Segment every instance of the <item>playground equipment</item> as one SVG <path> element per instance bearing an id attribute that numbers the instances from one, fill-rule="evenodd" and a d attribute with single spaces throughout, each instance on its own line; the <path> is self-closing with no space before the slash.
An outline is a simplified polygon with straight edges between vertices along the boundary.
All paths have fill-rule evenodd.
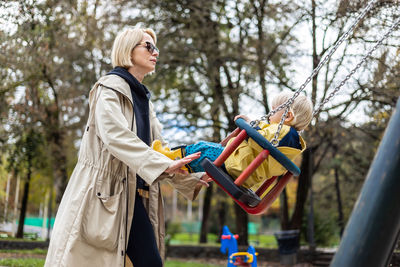
<path id="1" fill-rule="evenodd" d="M 306 86 L 319 71 L 325 63 L 327 63 L 337 49 L 355 28 L 362 19 L 372 8 L 378 0 L 371 0 L 345 33 L 339 39 L 329 52 L 320 62 L 311 74 L 290 99 L 265 115 L 259 120 L 254 121 L 251 126 L 241 119 L 234 121 L 238 127 L 230 136 L 236 136 L 235 139 L 214 162 L 204 158 L 201 164 L 209 176 L 226 192 L 234 199 L 234 201 L 250 214 L 262 214 L 272 203 L 279 195 L 289 181 L 292 175 L 298 176 L 300 172 L 296 165 L 278 150 L 275 147 L 279 145 L 278 137 L 283 124 L 287 116 L 288 112 L 296 97 L 304 90 Z M 247 137 L 252 138 L 264 149 L 233 183 L 232 178 L 221 169 L 222 164 L 229 156 L 240 144 Z M 289 171 L 280 179 L 277 182 L 267 194 L 264 194 L 267 190 L 277 179 L 277 177 L 273 177 L 267 180 L 254 192 L 241 186 L 244 182 L 269 155 L 270 155 Z M 349 73 L 319 105 L 314 110 L 313 115 L 317 115 L 321 109 L 323 105 L 330 101 L 332 98 L 361 66 L 394 30 L 400 23 L 400 19 L 398 19 L 390 28 L 375 44 Z M 285 109 L 273 139 L 270 142 L 260 135 L 253 127 L 256 127 L 260 121 L 264 120 L 268 121 L 269 117 L 283 109 Z"/>
<path id="2" fill-rule="evenodd" d="M 254 247 L 249 246 L 247 252 L 238 252 L 237 239 L 240 236 L 234 235 L 230 232 L 228 227 L 224 225 L 223 232 L 221 238 L 221 246 L 220 251 L 224 254 L 228 252 L 228 260 L 227 267 L 243 266 L 244 267 L 257 267 L 257 257 L 258 253 L 256 252 Z"/>
<path id="3" fill-rule="evenodd" d="M 300 175 L 300 169 L 280 151 L 269 142 L 255 129 L 245 122 L 243 119 L 239 118 L 235 122 L 240 132 L 229 146 L 227 146 L 218 158 L 213 162 L 206 158 L 200 163 L 211 178 L 226 192 L 247 212 L 251 214 L 261 214 L 268 208 L 279 195 L 289 181 L 292 175 Z M 221 168 L 222 164 L 229 156 L 240 144 L 247 137 L 251 138 L 259 144 L 264 149 L 242 173 L 235 181 Z M 263 196 L 264 193 L 277 178 L 276 176 L 266 180 L 259 188 L 256 192 L 240 186 L 243 184 L 243 183 L 270 154 L 273 157 L 288 170 L 287 174 L 281 178 L 269 192 Z"/>
<path id="4" fill-rule="evenodd" d="M 359 196 L 348 223 L 338 250 L 332 262 L 331 267 L 337 267 L 350 266 L 354 267 L 363 266 L 389 266 L 390 256 L 398 239 L 400 231 L 400 214 L 398 206 L 400 202 L 400 119 L 400 97 L 386 130 Z"/>

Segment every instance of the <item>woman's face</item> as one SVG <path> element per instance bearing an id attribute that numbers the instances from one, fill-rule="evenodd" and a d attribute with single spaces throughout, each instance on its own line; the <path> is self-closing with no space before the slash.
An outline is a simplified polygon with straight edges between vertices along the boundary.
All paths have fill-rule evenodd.
<path id="1" fill-rule="evenodd" d="M 145 33 L 140 43 L 133 49 L 132 54 L 132 61 L 135 67 L 143 73 L 146 74 L 154 71 L 159 53 L 157 48 L 155 46 L 154 41 L 150 35 Z"/>

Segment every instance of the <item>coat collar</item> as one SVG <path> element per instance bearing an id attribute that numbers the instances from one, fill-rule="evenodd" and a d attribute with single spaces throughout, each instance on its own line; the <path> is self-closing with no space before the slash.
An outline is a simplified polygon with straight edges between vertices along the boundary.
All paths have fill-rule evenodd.
<path id="1" fill-rule="evenodd" d="M 121 77 L 120 76 L 111 74 L 113 75 L 106 75 L 102 77 L 98 80 L 98 84 L 106 87 L 111 88 L 119 92 L 129 99 L 132 105 L 133 105 L 133 101 L 131 93 L 129 84 Z"/>

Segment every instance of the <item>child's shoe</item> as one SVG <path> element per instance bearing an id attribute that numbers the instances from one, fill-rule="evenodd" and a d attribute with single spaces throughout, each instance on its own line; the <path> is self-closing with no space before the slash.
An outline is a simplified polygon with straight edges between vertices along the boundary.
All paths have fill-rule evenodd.
<path id="1" fill-rule="evenodd" d="M 169 147 L 163 147 L 161 141 L 159 140 L 154 140 L 152 144 L 152 149 L 164 155 L 173 160 L 178 160 L 183 158 L 184 156 L 184 150 L 181 146 L 181 148 L 177 148 L 171 151 Z M 181 169 L 188 171 L 188 168 L 184 166 Z"/>

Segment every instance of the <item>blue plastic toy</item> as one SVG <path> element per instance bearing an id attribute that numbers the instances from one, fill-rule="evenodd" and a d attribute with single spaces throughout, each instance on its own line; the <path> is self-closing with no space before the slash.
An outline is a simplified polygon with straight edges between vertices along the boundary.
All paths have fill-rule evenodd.
<path id="1" fill-rule="evenodd" d="M 228 227 L 224 225 L 221 238 L 221 244 L 220 251 L 224 254 L 228 253 L 228 260 L 227 267 L 243 266 L 244 267 L 257 267 L 257 256 L 258 254 L 253 246 L 249 246 L 247 252 L 238 252 L 237 239 L 239 235 L 234 235 L 230 232 Z"/>

